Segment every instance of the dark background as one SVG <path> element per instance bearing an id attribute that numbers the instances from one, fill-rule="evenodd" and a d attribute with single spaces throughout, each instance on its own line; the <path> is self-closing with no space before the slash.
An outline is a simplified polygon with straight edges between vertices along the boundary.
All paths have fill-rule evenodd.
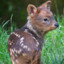
<path id="1" fill-rule="evenodd" d="M 5 19 L 5 22 L 10 19 L 10 18 L 13 13 L 13 19 L 12 17 L 14 24 L 15 22 L 17 26 L 20 27 L 24 25 L 26 23 L 27 19 L 26 20 L 27 16 L 27 11 L 26 11 L 28 3 L 29 4 L 35 4 L 33 5 L 38 6 L 47 1 L 48 0 L 0 0 L 0 25 Z M 52 0 L 51 7 L 52 12 L 57 15 L 61 16 L 63 13 L 64 4 L 64 0 Z M 7 26 L 9 27 L 10 26 L 8 22 Z M 59 10 L 59 11 L 58 12 L 58 10 Z"/>

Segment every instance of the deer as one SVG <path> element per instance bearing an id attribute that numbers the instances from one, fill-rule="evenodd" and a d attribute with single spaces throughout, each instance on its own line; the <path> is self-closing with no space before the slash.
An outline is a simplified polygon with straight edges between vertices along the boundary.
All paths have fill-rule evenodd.
<path id="1" fill-rule="evenodd" d="M 50 9 L 50 7 L 51 1 L 47 1 L 41 5 L 37 7 L 35 5 L 31 4 L 30 3 L 27 7 L 28 18 L 27 16 L 27 22 L 23 27 L 12 32 L 9 37 L 7 47 L 8 47 L 8 51 L 11 59 L 12 64 L 41 64 L 41 56 L 42 48 L 44 41 L 45 35 L 50 31 L 56 29 L 59 25 L 54 18 L 53 14 Z"/>

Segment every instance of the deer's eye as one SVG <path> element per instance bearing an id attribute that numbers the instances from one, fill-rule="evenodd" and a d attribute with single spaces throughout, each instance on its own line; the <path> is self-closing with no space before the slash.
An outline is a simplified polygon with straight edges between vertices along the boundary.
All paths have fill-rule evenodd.
<path id="1" fill-rule="evenodd" d="M 47 19 L 46 17 L 44 20 L 45 22 L 49 20 Z"/>

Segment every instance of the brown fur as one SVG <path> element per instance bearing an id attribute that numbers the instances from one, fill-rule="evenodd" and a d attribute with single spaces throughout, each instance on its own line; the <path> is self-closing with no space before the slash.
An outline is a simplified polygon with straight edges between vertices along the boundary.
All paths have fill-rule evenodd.
<path id="1" fill-rule="evenodd" d="M 58 25 L 53 16 L 53 14 L 50 10 L 50 1 L 48 1 L 46 2 L 40 6 L 38 7 L 33 6 L 35 5 L 29 4 L 27 8 L 28 16 L 28 21 L 24 27 L 13 32 L 12 33 L 9 38 L 8 41 L 8 50 L 11 58 L 12 64 L 41 64 L 41 59 L 40 61 L 42 47 L 44 40 L 45 34 L 49 31 L 54 29 L 58 27 Z"/>

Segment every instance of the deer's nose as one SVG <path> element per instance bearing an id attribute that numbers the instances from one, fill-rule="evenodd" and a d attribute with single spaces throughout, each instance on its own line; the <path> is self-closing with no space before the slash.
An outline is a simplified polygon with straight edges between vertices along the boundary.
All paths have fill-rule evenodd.
<path id="1" fill-rule="evenodd" d="M 59 24 L 57 23 L 54 24 L 56 25 L 54 26 L 59 27 Z"/>

